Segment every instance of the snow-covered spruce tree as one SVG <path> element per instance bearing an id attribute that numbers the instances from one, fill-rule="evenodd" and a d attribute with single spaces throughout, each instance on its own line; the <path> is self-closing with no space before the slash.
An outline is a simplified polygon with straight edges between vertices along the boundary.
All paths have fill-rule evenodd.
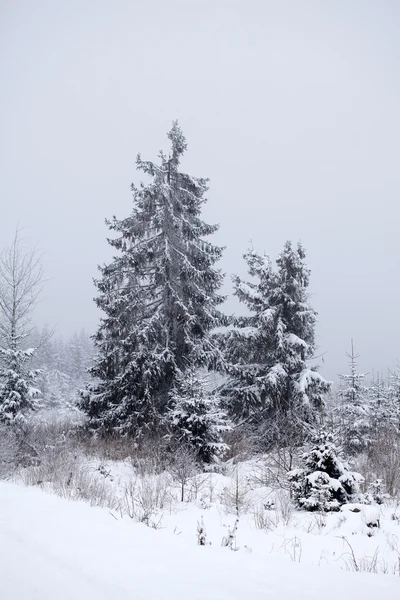
<path id="1" fill-rule="evenodd" d="M 89 417 L 89 426 L 106 432 L 117 431 L 139 435 L 143 428 L 150 428 L 160 423 L 160 415 L 164 414 L 177 374 L 184 371 L 189 363 L 209 367 L 220 360 L 220 352 L 209 336 L 209 331 L 220 324 L 222 316 L 217 307 L 225 299 L 217 293 L 222 283 L 222 273 L 214 267 L 221 257 L 222 248 L 213 245 L 205 239 L 218 229 L 218 225 L 207 225 L 201 218 L 201 211 L 207 189 L 207 180 L 190 176 L 180 171 L 180 161 L 187 145 L 179 124 L 175 121 L 168 135 L 172 146 L 168 157 L 161 151 L 159 164 L 144 161 L 138 155 L 136 167 L 150 178 L 148 185 L 132 186 L 134 204 L 132 214 L 125 219 L 108 222 L 109 228 L 118 235 L 108 243 L 119 253 L 110 264 L 100 267 L 101 278 L 95 282 L 99 292 L 96 302 L 104 314 L 94 340 L 98 355 L 90 372 L 96 382 L 89 385 L 82 394 L 81 406 Z"/>
<path id="2" fill-rule="evenodd" d="M 357 495 L 359 491 L 359 485 L 363 480 L 362 476 L 349 470 L 347 464 L 340 459 L 340 453 L 335 443 L 333 434 L 325 429 L 323 429 L 314 434 L 309 451 L 304 453 L 302 458 L 303 468 L 292 470 L 288 475 L 294 500 L 298 507 L 310 511 L 321 511 L 326 512 L 339 510 L 341 505 L 357 499 Z"/>
<path id="3" fill-rule="evenodd" d="M 373 379 L 368 389 L 368 409 L 369 423 L 368 428 L 370 441 L 377 443 L 386 434 L 396 431 L 396 420 L 392 397 L 392 388 L 388 385 L 388 381 L 378 374 Z"/>
<path id="4" fill-rule="evenodd" d="M 314 336 L 316 313 L 309 304 L 307 291 L 310 273 L 305 263 L 305 252 L 300 243 L 295 249 L 288 241 L 277 261 L 277 270 L 273 270 L 270 259 L 251 250 L 244 255 L 253 281 L 246 283 L 238 277 L 234 278 L 235 296 L 249 308 L 250 315 L 236 319 L 233 328 L 223 335 L 226 358 L 228 366 L 229 380 L 222 391 L 227 403 L 236 420 L 253 423 L 264 435 L 266 441 L 284 443 L 295 434 L 299 439 L 307 426 L 318 422 L 324 405 L 323 396 L 330 390 L 330 385 L 317 371 L 316 367 L 310 366 L 315 350 Z"/>
<path id="5" fill-rule="evenodd" d="M 22 349 L 18 348 L 19 338 L 13 340 L 9 348 L 0 348 L 0 358 L 2 361 L 2 365 L 0 389 L 0 422 L 9 425 L 22 426 L 25 422 L 25 414 L 29 411 L 38 408 L 39 404 L 38 399 L 41 395 L 39 390 L 36 386 L 39 371 L 30 369 L 29 364 L 35 349 Z"/>
<path id="6" fill-rule="evenodd" d="M 231 430 L 226 413 L 221 407 L 220 399 L 216 392 L 210 389 L 209 377 L 200 375 L 192 368 L 177 377 L 176 384 L 170 395 L 170 405 L 167 416 L 172 432 L 173 438 L 178 442 L 194 450 L 200 460 L 206 463 L 212 462 L 228 448 L 223 441 L 221 433 Z"/>
<path id="7" fill-rule="evenodd" d="M 353 456 L 365 450 L 367 447 L 371 437 L 370 424 L 370 414 L 368 398 L 368 389 L 364 384 L 365 374 L 357 372 L 357 361 L 359 355 L 354 354 L 353 340 L 351 346 L 351 353 L 346 354 L 349 359 L 350 374 L 340 374 L 341 386 L 338 391 L 337 424 L 338 430 L 340 434 L 341 444 L 346 454 Z"/>
<path id="8" fill-rule="evenodd" d="M 32 312 L 39 294 L 42 288 L 42 271 L 40 259 L 35 251 L 26 251 L 22 246 L 18 229 L 11 246 L 0 255 L 0 421 L 8 425 L 20 426 L 24 423 L 26 413 L 38 407 L 38 399 L 40 392 L 35 386 L 38 372 L 30 367 L 31 362 L 35 349 L 26 347 L 26 342 L 32 331 L 31 322 Z"/>
<path id="9" fill-rule="evenodd" d="M 389 396 L 390 400 L 391 414 L 391 421 L 397 433 L 400 434 L 400 361 L 397 366 L 390 374 Z"/>
<path id="10" fill-rule="evenodd" d="M 52 337 L 54 333 L 47 324 L 40 330 L 34 328 L 34 329 L 29 337 L 29 346 L 37 349 L 32 357 L 31 367 L 39 373 L 36 384 L 37 387 L 40 391 L 44 403 L 45 403 L 49 390 L 50 383 L 49 379 L 49 367 L 53 360 L 54 353 Z"/>

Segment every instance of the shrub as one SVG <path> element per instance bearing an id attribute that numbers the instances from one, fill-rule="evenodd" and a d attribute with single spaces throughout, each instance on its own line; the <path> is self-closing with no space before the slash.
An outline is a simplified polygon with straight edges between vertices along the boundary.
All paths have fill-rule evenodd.
<path id="1" fill-rule="evenodd" d="M 310 450 L 302 455 L 304 468 L 292 470 L 288 475 L 292 490 L 293 498 L 298 507 L 306 510 L 327 512 L 340 510 L 340 506 L 356 498 L 359 490 L 359 484 L 364 480 L 360 474 L 349 471 L 346 464 L 339 459 L 340 452 L 335 445 L 333 435 L 324 428 L 313 436 Z"/>

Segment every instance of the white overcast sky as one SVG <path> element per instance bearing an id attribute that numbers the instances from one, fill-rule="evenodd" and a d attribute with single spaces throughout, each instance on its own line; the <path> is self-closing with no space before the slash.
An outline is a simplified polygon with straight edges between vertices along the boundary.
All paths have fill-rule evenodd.
<path id="1" fill-rule="evenodd" d="M 211 177 L 206 219 L 222 224 L 214 241 L 227 247 L 221 268 L 227 273 L 225 289 L 229 294 L 231 272 L 245 273 L 242 257 L 251 240 L 255 248 L 276 258 L 286 239 L 301 239 L 308 253 L 313 303 L 319 313 L 317 336 L 320 353 L 326 352 L 322 372 L 332 378 L 346 367 L 351 337 L 360 355 L 360 368 L 366 371 L 385 370 L 400 358 L 400 167 L 400 2 L 396 0 L 46 0 L 0 0 L 0 177 L 1 192 L 0 245 L 8 245 L 18 222 L 25 227 L 27 242 L 40 244 L 48 283 L 37 311 L 38 322 L 55 324 L 63 335 L 83 327 L 93 332 L 100 317 L 93 302 L 96 265 L 110 258 L 104 217 L 128 215 L 131 209 L 130 182 L 140 180 L 133 163 L 139 150 L 145 159 L 155 159 L 160 148 L 167 147 L 166 133 L 175 117 L 179 119 L 190 146 L 182 167 L 194 175 Z M 229 301 L 226 309 L 236 311 L 236 303 Z"/>

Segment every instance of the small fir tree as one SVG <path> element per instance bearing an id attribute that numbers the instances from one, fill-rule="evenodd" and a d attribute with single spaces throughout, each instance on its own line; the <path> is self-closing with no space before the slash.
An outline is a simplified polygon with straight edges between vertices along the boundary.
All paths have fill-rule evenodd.
<path id="1" fill-rule="evenodd" d="M 346 463 L 342 462 L 339 451 L 334 441 L 333 433 L 323 429 L 313 435 L 309 451 L 304 453 L 302 458 L 303 468 L 292 470 L 288 475 L 292 490 L 294 500 L 298 507 L 310 511 L 319 511 L 326 512 L 339 510 L 340 506 L 355 499 L 359 490 L 359 485 L 363 480 L 362 475 L 350 471 Z"/>
<path id="2" fill-rule="evenodd" d="M 400 362 L 399 362 L 396 369 L 390 372 L 390 381 L 389 390 L 391 417 L 391 421 L 394 427 L 397 434 L 400 434 Z"/>
<path id="3" fill-rule="evenodd" d="M 378 443 L 383 436 L 396 430 L 396 422 L 391 394 L 391 388 L 386 380 L 378 373 L 374 378 L 368 390 L 368 403 L 369 425 L 369 437 L 371 442 Z"/>
<path id="4" fill-rule="evenodd" d="M 368 492 L 367 497 L 369 496 L 370 503 L 375 503 L 379 505 L 383 505 L 386 500 L 390 500 L 390 494 L 386 493 L 385 486 L 383 480 L 379 478 L 372 482 L 371 482 L 368 488 Z"/>
<path id="5" fill-rule="evenodd" d="M 0 421 L 10 425 L 22 424 L 25 419 L 25 413 L 37 407 L 37 401 L 40 391 L 34 386 L 38 374 L 36 370 L 29 368 L 36 348 L 27 348 L 26 343 L 33 331 L 32 322 L 32 312 L 43 285 L 41 262 L 36 250 L 29 251 L 23 248 L 20 236 L 20 232 L 17 228 L 12 245 L 0 253 Z"/>
<path id="6" fill-rule="evenodd" d="M 206 463 L 212 462 L 227 449 L 227 445 L 223 442 L 222 434 L 231 429 L 227 416 L 220 405 L 220 398 L 209 387 L 209 382 L 208 378 L 200 376 L 193 368 L 178 377 L 176 386 L 171 394 L 170 407 L 168 412 L 167 419 L 172 429 L 172 435 L 176 441 L 194 449 L 199 459 Z"/>
<path id="7" fill-rule="evenodd" d="M 39 372 L 28 368 L 35 349 L 27 349 L 23 350 L 18 347 L 18 343 L 15 339 L 9 348 L 0 348 L 0 356 L 2 363 L 2 368 L 0 380 L 0 421 L 6 425 L 21 426 L 25 423 L 25 414 L 30 411 L 38 408 L 39 404 L 38 399 L 41 395 L 39 390 L 35 386 Z"/>
<path id="8" fill-rule="evenodd" d="M 339 374 L 342 384 L 338 392 L 337 421 L 341 439 L 341 444 L 346 454 L 353 456 L 363 451 L 367 448 L 371 438 L 370 423 L 370 412 L 368 400 L 368 389 L 364 384 L 365 374 L 357 372 L 357 360 L 360 356 L 354 353 L 353 340 L 351 346 L 351 353 L 348 353 L 350 372 L 347 374 Z"/>

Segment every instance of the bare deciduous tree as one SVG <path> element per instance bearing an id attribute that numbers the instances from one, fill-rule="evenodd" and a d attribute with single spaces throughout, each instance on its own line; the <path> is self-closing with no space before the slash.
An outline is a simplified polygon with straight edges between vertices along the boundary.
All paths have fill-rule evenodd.
<path id="1" fill-rule="evenodd" d="M 35 349 L 25 348 L 26 340 L 32 330 L 32 313 L 43 286 L 43 274 L 40 256 L 35 248 L 31 250 L 25 250 L 21 243 L 20 230 L 17 229 L 12 244 L 0 254 L 0 374 L 0 421 L 8 424 L 17 425 L 24 422 L 24 412 L 36 408 L 37 398 L 41 393 L 33 386 L 38 373 L 28 368 Z"/>
<path id="2" fill-rule="evenodd" d="M 20 229 L 16 229 L 13 243 L 0 254 L 0 333 L 3 346 L 16 349 L 21 339 L 25 338 L 32 331 L 32 313 L 39 295 L 43 288 L 43 270 L 40 256 L 36 248 L 32 250 L 25 250 L 22 244 Z"/>
<path id="3" fill-rule="evenodd" d="M 182 446 L 175 451 L 173 460 L 170 467 L 174 477 L 179 484 L 180 490 L 180 498 L 181 502 L 184 502 L 186 486 L 190 479 L 195 475 L 198 470 L 198 466 L 195 453 L 190 449 L 184 446 Z"/>

